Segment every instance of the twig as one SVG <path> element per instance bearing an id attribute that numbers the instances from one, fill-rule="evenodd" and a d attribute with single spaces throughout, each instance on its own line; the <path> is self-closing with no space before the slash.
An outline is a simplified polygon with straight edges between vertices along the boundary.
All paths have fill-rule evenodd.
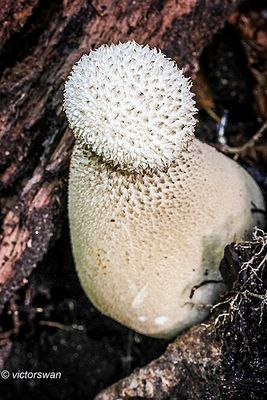
<path id="1" fill-rule="evenodd" d="M 69 329 L 69 327 L 62 324 L 58 322 L 54 321 L 41 320 L 39 323 L 39 325 L 43 326 L 47 326 L 57 328 L 63 330 Z"/>
<path id="2" fill-rule="evenodd" d="M 208 108 L 204 108 L 204 109 L 207 113 L 216 123 L 220 123 L 221 119 L 211 108 L 207 107 Z"/>
<path id="3" fill-rule="evenodd" d="M 241 154 L 246 152 L 249 148 L 253 147 L 256 142 L 260 140 L 260 139 L 263 135 L 264 132 L 267 128 L 267 120 L 266 120 L 259 130 L 253 135 L 251 139 L 242 145 L 241 146 L 233 147 L 227 145 L 221 144 L 219 144 L 215 145 L 215 147 L 225 153 L 232 154 Z"/>

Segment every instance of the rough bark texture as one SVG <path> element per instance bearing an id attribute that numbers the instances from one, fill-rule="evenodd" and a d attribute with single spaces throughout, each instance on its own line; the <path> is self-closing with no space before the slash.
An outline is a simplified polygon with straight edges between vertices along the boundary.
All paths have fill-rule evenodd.
<path id="1" fill-rule="evenodd" d="M 220 346 L 218 341 L 216 341 L 214 331 L 202 326 L 194 327 L 170 344 L 163 355 L 146 366 L 134 372 L 126 378 L 121 380 L 100 393 L 96 396 L 95 400 L 138 399 L 152 399 L 156 400 L 171 399 L 181 400 L 186 399 L 202 400 L 207 399 L 220 399 L 216 377 L 216 371 L 220 365 Z"/>
<path id="2" fill-rule="evenodd" d="M 0 0 L 0 26 L 2 27 L 0 31 L 0 39 L 1 47 L 2 49 L 8 40 L 14 33 L 19 32 L 25 23 L 32 14 L 33 10 L 35 9 L 39 2 L 39 0 Z"/>
<path id="3" fill-rule="evenodd" d="M 236 27 L 242 37 L 242 42 L 250 70 L 255 80 L 255 85 L 254 92 L 256 103 L 257 113 L 261 118 L 266 119 L 267 117 L 267 46 L 266 15 L 266 10 L 261 6 L 265 4 L 264 0 L 260 0 L 258 3 L 258 9 L 262 8 L 262 12 L 256 9 L 250 9 L 243 6 L 238 13 L 234 13 L 229 19 L 229 22 Z"/>
<path id="4" fill-rule="evenodd" d="M 203 0 L 134 1 L 127 0 L 105 1 L 35 1 L 28 2 L 22 1 L 2 0 L 0 10 L 2 48 L 0 66 L 0 142 L 0 179 L 2 192 L 1 207 L 0 294 L 0 310 L 18 288 L 22 286 L 33 269 L 47 251 L 52 241 L 58 236 L 60 229 L 60 217 L 65 208 L 67 168 L 73 142 L 62 108 L 62 94 L 64 82 L 73 64 L 85 52 L 104 43 L 123 41 L 130 39 L 160 47 L 167 55 L 177 60 L 178 64 L 191 73 L 197 69 L 199 54 L 215 32 L 222 26 L 226 18 L 238 4 L 240 0 Z"/>

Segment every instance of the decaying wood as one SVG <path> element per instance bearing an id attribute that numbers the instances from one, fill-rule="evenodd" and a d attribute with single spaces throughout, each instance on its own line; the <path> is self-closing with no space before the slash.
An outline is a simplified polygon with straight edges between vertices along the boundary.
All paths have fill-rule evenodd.
<path id="1" fill-rule="evenodd" d="M 1 51 L 8 40 L 13 34 L 20 31 L 25 24 L 28 19 L 32 14 L 33 10 L 38 6 L 39 0 L 30 0 L 32 1 L 24 0 L 0 0 L 0 27 L 1 25 L 0 35 Z"/>
<path id="2" fill-rule="evenodd" d="M 255 80 L 254 94 L 257 110 L 257 114 L 265 121 L 267 117 L 267 35 L 266 12 L 266 4 L 264 0 L 260 0 L 254 3 L 252 7 L 245 2 L 240 9 L 238 13 L 234 13 L 229 19 L 229 21 L 237 30 L 240 34 L 242 40 L 241 40 L 247 59 L 250 70 Z"/>
<path id="3" fill-rule="evenodd" d="M 189 72 L 197 70 L 198 58 L 203 48 L 238 4 L 240 0 L 169 0 L 165 2 L 154 0 L 133 2 L 129 0 L 56 1 L 50 2 L 2 0 L 0 9 L 1 33 L 2 46 L 0 68 L 0 178 L 2 193 L 1 203 L 0 298 L 0 310 L 18 288 L 22 286 L 33 269 L 47 251 L 51 243 L 59 235 L 62 212 L 66 214 L 66 182 L 68 163 L 73 142 L 62 108 L 62 95 L 64 82 L 73 64 L 85 52 L 104 43 L 116 42 L 134 39 L 138 42 L 160 47 L 168 56 L 172 57 Z"/>
<path id="4" fill-rule="evenodd" d="M 220 399 L 216 372 L 220 365 L 220 342 L 216 340 L 214 330 L 203 326 L 195 326 L 174 341 L 167 349 L 163 355 L 146 366 L 134 372 L 126 378 L 121 380 L 98 394 L 94 400 L 139 399 L 151 399 L 155 400 L 172 399 L 180 400 L 184 399 L 205 400 Z"/>

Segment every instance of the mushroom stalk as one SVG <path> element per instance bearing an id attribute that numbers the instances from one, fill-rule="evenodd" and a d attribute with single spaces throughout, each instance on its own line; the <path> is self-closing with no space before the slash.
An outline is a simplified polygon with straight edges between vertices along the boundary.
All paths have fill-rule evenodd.
<path id="1" fill-rule="evenodd" d="M 144 334 L 157 337 L 172 337 L 180 331 L 204 319 L 223 286 L 216 281 L 220 280 L 218 266 L 226 244 L 244 236 L 254 225 L 263 223 L 262 213 L 252 213 L 251 208 L 265 209 L 260 190 L 253 180 L 238 164 L 194 137 L 195 107 L 190 82 L 171 60 L 167 59 L 160 51 L 129 42 L 123 44 L 103 46 L 85 56 L 74 66 L 66 85 L 64 99 L 64 107 L 76 140 L 71 162 L 69 186 L 69 217 L 73 252 L 78 273 L 84 289 L 95 306 L 105 314 L 133 329 Z"/>

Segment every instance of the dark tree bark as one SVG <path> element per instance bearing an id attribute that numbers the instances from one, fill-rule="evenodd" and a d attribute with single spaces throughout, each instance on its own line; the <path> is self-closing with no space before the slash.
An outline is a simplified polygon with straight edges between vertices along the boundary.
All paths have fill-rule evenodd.
<path id="1" fill-rule="evenodd" d="M 32 14 L 33 10 L 38 6 L 39 0 L 33 0 L 29 1 L 25 0 L 0 0 L 0 24 L 1 28 L 0 33 L 0 38 L 1 48 L 3 48 L 10 37 L 15 33 L 20 31 L 27 21 Z"/>

